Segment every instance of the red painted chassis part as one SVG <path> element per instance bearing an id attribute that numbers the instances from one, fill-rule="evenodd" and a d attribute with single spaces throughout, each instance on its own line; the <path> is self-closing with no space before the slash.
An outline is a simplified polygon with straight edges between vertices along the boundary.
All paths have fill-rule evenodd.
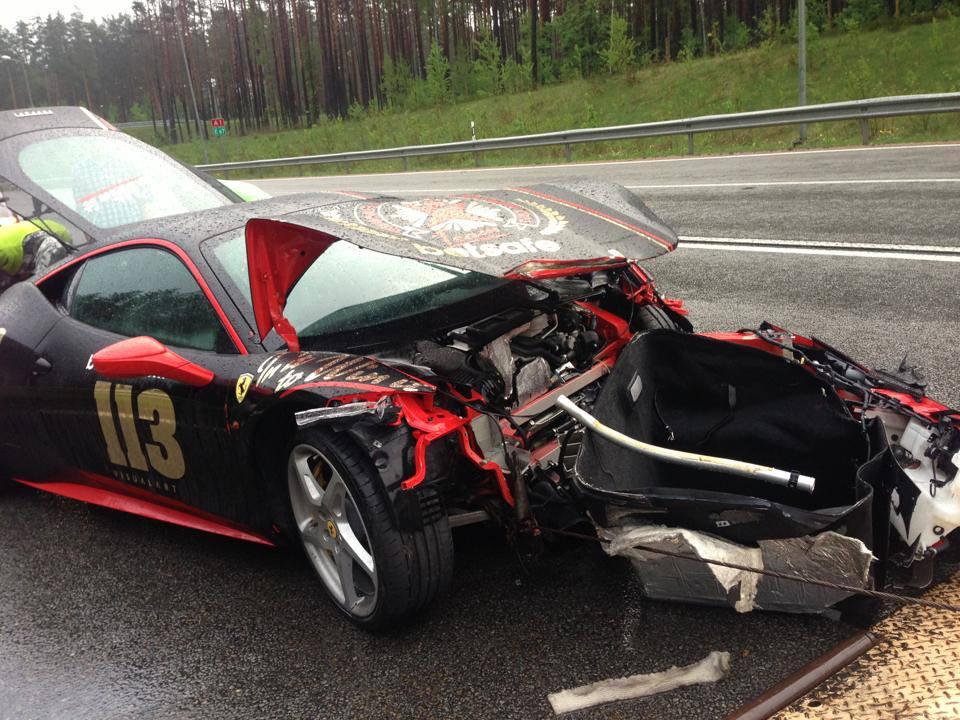
<path id="1" fill-rule="evenodd" d="M 156 494 L 101 475 L 80 470 L 76 470 L 47 482 L 37 483 L 15 478 L 21 484 L 60 496 L 172 524 L 272 547 L 275 543 L 260 533 L 234 522 L 200 510 L 183 502 Z"/>

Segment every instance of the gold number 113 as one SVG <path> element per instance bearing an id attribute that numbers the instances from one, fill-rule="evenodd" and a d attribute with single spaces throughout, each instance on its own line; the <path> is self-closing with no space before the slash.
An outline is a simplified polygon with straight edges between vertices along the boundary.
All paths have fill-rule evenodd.
<path id="1" fill-rule="evenodd" d="M 174 406 L 168 394 L 158 389 L 148 389 L 139 393 L 134 400 L 134 391 L 131 385 L 97 381 L 94 390 L 97 411 L 110 463 L 142 471 L 151 469 L 172 480 L 179 480 L 185 473 L 185 464 L 182 450 L 175 437 L 176 421 Z M 152 442 L 141 443 L 137 427 L 137 420 L 147 422 Z M 118 423 L 123 437 L 122 446 L 117 430 Z"/>

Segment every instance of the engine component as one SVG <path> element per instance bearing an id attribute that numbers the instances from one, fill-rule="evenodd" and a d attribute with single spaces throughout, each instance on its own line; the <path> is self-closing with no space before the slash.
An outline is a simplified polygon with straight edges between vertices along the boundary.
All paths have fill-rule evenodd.
<path id="1" fill-rule="evenodd" d="M 554 370 L 567 363 L 571 363 L 580 368 L 589 365 L 595 355 L 603 346 L 603 340 L 595 328 L 596 320 L 594 316 L 568 306 L 558 309 L 554 326 L 547 332 L 535 335 L 525 333 L 511 339 L 511 346 L 515 353 L 523 356 L 544 358 Z"/>
<path id="2" fill-rule="evenodd" d="M 508 407 L 517 407 L 557 386 L 588 367 L 604 345 L 604 340 L 596 328 L 596 317 L 572 304 L 562 304 L 555 309 L 540 312 L 526 308 L 507 311 L 453 331 L 440 338 L 416 342 L 411 360 L 418 365 L 425 366 L 449 382 L 477 390 L 489 401 Z"/>
<path id="3" fill-rule="evenodd" d="M 487 318 L 462 329 L 450 333 L 451 339 L 459 340 L 471 347 L 481 347 L 527 323 L 535 316 L 536 312 L 531 309 L 518 308 L 509 310 L 492 317 Z"/>
<path id="4" fill-rule="evenodd" d="M 466 353 L 451 347 L 446 347 L 431 341 L 417 341 L 412 361 L 426 366 L 451 383 L 473 388 L 490 400 L 502 398 L 505 391 L 505 385 L 501 377 L 493 367 L 475 367 L 470 364 L 470 356 Z"/>
<path id="5" fill-rule="evenodd" d="M 516 373 L 515 380 L 517 405 L 522 405 L 531 399 L 546 392 L 550 387 L 553 374 L 549 365 L 545 359 L 541 357 L 526 364 Z"/>

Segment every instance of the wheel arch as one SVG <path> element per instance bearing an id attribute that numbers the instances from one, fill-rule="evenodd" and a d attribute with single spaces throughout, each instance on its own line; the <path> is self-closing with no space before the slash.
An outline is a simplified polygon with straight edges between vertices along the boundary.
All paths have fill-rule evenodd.
<path id="1" fill-rule="evenodd" d="M 252 418 L 248 436 L 252 446 L 251 456 L 264 487 L 270 522 L 280 530 L 282 536 L 289 539 L 295 537 L 287 500 L 286 477 L 283 471 L 287 446 L 299 430 L 295 418 L 296 412 L 325 406 L 330 399 L 314 389 L 304 389 L 281 399 Z M 373 472 L 379 476 L 393 509 L 393 499 L 400 482 L 412 472 L 412 437 L 409 427 L 404 424 L 394 427 L 377 426 L 352 420 L 329 425 L 329 429 L 351 444 L 367 458 Z"/>
<path id="2" fill-rule="evenodd" d="M 259 414 L 250 428 L 249 437 L 252 447 L 251 455 L 255 471 L 261 482 L 268 507 L 267 516 L 274 529 L 288 542 L 295 539 L 285 488 L 286 479 L 283 473 L 284 451 L 296 432 L 295 412 L 317 406 L 302 398 L 283 400 Z"/>

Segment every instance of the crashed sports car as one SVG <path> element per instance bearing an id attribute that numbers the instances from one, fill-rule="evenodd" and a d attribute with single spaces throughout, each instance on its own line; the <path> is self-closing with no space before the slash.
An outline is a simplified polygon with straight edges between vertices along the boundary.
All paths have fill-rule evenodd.
<path id="1" fill-rule="evenodd" d="M 824 343 L 765 323 L 750 331 L 695 334 L 681 302 L 664 298 L 639 263 L 675 249 L 678 238 L 633 193 L 613 184 L 581 181 L 437 198 L 324 198 L 308 195 L 229 205 L 91 232 L 54 266 L 0 294 L 0 473 L 30 487 L 164 521 L 267 545 L 300 544 L 334 604 L 361 627 L 380 628 L 418 611 L 444 590 L 455 563 L 451 527 L 493 520 L 529 557 L 550 533 L 588 526 L 608 541 L 607 551 L 633 559 L 648 596 L 765 609 L 822 612 L 848 593 L 813 590 L 757 574 L 721 572 L 702 559 L 725 559 L 754 569 L 798 568 L 849 587 L 883 586 L 895 570 L 921 585 L 960 519 L 960 497 L 955 489 L 960 447 L 960 414 L 926 397 L 922 380 L 906 366 L 891 373 L 871 369 Z M 14 194 L 87 225 L 64 201 L 22 172 L 4 171 Z"/>

